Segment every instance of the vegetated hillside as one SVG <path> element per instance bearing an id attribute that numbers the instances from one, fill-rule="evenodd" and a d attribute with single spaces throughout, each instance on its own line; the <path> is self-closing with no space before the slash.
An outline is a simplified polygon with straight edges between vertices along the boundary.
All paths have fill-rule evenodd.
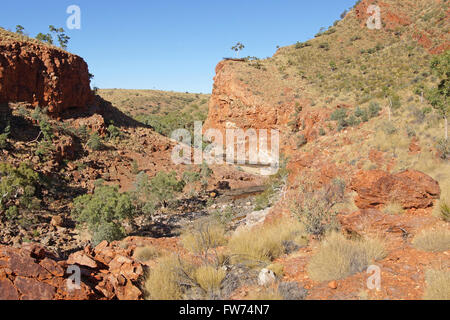
<path id="1" fill-rule="evenodd" d="M 450 261 L 448 257 L 450 230 L 448 219 L 450 203 L 450 143 L 444 139 L 444 118 L 430 103 L 429 89 L 448 85 L 448 62 L 450 44 L 449 31 L 450 23 L 448 1 L 391 1 L 376 2 L 381 7 L 382 30 L 371 30 L 366 27 L 367 7 L 374 2 L 361 1 L 333 26 L 318 33 L 314 39 L 279 49 L 273 57 L 265 60 L 252 59 L 245 61 L 226 60 L 218 63 L 207 123 L 209 128 L 278 128 L 281 133 L 282 151 L 288 160 L 289 178 L 288 189 L 279 202 L 272 207 L 269 221 L 296 216 L 302 223 L 310 243 L 295 254 L 268 259 L 272 270 L 283 270 L 281 279 L 297 282 L 309 291 L 308 299 L 402 299 L 429 298 L 448 299 Z M 378 291 L 367 288 L 365 271 L 372 262 L 381 268 L 383 285 Z M 264 290 L 263 298 L 279 298 L 285 287 L 280 284 L 276 290 Z M 431 67 L 432 60 L 440 56 L 444 73 L 438 74 Z M 254 292 L 254 287 L 237 292 L 235 298 L 242 298 Z M 368 258 L 369 252 L 374 255 L 358 267 L 358 255 Z M 258 243 L 273 240 L 273 236 L 266 235 L 258 238 Z M 253 242 L 249 239 L 239 238 L 243 248 Z M 268 222 L 261 229 L 268 231 L 273 226 Z M 344 236 L 328 233 L 337 229 Z M 415 276 L 407 270 L 411 267 L 418 272 Z M 385 240 L 381 246 L 376 239 L 380 236 Z M 232 251 L 235 242 L 232 237 L 230 245 Z M 258 252 L 256 246 L 248 251 Z"/>
<path id="2" fill-rule="evenodd" d="M 183 93 L 151 90 L 102 89 L 97 91 L 101 97 L 110 102 L 118 109 L 141 122 L 151 126 L 158 132 L 169 137 L 172 131 L 181 128 L 188 128 L 192 127 L 194 121 L 204 121 L 207 116 L 210 94 Z"/>
<path id="3" fill-rule="evenodd" d="M 21 34 L 14 32 L 10 31 L 0 27 L 0 43 L 13 42 L 25 42 L 38 44 L 42 45 L 51 46 L 50 44 L 42 42 L 36 39 L 23 34 Z M 54 46 L 53 45 L 52 47 L 58 48 Z"/>
<path id="4" fill-rule="evenodd" d="M 218 64 L 206 127 L 219 128 L 234 126 L 242 128 L 279 128 L 282 136 L 281 141 L 283 153 L 290 156 L 294 177 L 304 169 L 317 169 L 326 166 L 328 179 L 339 172 L 348 179 L 352 177 L 351 172 L 363 168 L 386 168 L 386 163 L 382 165 L 369 165 L 375 151 L 385 155 L 387 163 L 393 162 L 387 169 L 396 171 L 409 168 L 420 169 L 445 183 L 448 179 L 448 161 L 439 159 L 438 154 L 446 158 L 448 143 L 442 141 L 444 136 L 444 120 L 431 106 L 426 98 L 427 88 L 436 87 L 440 79 L 431 71 L 430 64 L 433 57 L 450 49 L 450 29 L 449 7 L 447 1 L 401 1 L 393 0 L 380 2 L 382 26 L 380 30 L 371 30 L 366 26 L 368 1 L 359 1 L 356 6 L 332 26 L 319 32 L 314 39 L 279 49 L 273 57 L 265 60 L 239 61 L 223 61 Z"/>
<path id="5" fill-rule="evenodd" d="M 333 110 L 338 103 L 344 103 L 363 106 L 376 99 L 383 100 L 387 89 L 400 93 L 407 90 L 411 91 L 420 84 L 433 82 L 429 69 L 431 53 L 441 53 L 450 46 L 448 7 L 448 2 L 444 1 L 389 1 L 379 2 L 383 25 L 381 30 L 369 30 L 365 24 L 368 16 L 365 12 L 370 1 L 362 1 L 342 19 L 327 29 L 318 33 L 314 39 L 279 49 L 272 58 L 247 62 L 225 61 L 218 64 L 215 84 L 210 106 L 209 121 L 212 127 L 223 127 L 226 122 L 234 122 L 240 127 L 286 125 L 301 107 L 315 106 L 315 110 L 329 109 Z M 243 112 L 247 117 L 240 117 Z"/>

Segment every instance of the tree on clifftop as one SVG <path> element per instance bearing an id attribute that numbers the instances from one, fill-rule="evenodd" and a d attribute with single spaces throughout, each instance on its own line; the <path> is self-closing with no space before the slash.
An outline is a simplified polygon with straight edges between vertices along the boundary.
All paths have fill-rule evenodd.
<path id="1" fill-rule="evenodd" d="M 238 59 L 239 57 L 239 52 L 245 48 L 245 46 L 240 42 L 239 41 L 236 45 L 231 48 L 231 50 L 235 51 L 237 56 Z"/>
<path id="2" fill-rule="evenodd" d="M 448 141 L 448 118 L 450 115 L 450 108 L 448 100 L 450 93 L 450 50 L 448 50 L 441 55 L 434 58 L 431 63 L 431 68 L 434 73 L 441 79 L 437 87 L 428 90 L 427 98 L 430 103 L 433 107 L 443 117 L 445 121 L 445 140 Z"/>

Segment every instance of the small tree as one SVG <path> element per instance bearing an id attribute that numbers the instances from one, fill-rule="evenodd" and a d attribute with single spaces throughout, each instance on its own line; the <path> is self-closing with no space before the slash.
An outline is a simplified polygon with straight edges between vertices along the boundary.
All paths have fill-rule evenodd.
<path id="1" fill-rule="evenodd" d="M 51 45 L 53 45 L 53 39 L 51 35 L 51 34 L 46 33 L 48 34 L 39 33 L 36 37 L 36 39 L 42 42 L 45 42 Z"/>
<path id="2" fill-rule="evenodd" d="M 25 30 L 23 26 L 19 25 L 17 25 L 16 28 L 16 33 L 22 35 L 24 35 L 24 30 Z"/>
<path id="3" fill-rule="evenodd" d="M 448 141 L 448 118 L 450 114 L 450 107 L 448 102 L 448 98 L 450 94 L 450 50 L 448 50 L 441 55 L 434 58 L 431 63 L 431 68 L 434 73 L 439 77 L 441 81 L 436 88 L 432 88 L 428 90 L 427 98 L 430 103 L 437 112 L 444 118 L 445 124 L 445 140 Z"/>
<path id="4" fill-rule="evenodd" d="M 56 28 L 52 25 L 50 25 L 49 28 L 50 32 L 54 33 L 56 35 L 58 43 L 63 50 L 67 49 L 68 42 L 70 39 L 70 37 L 65 34 L 65 30 L 62 28 Z"/>
<path id="5" fill-rule="evenodd" d="M 238 42 L 236 45 L 231 48 L 231 50 L 235 51 L 237 56 L 238 59 L 239 57 L 240 50 L 241 52 L 245 47 L 241 42 Z"/>

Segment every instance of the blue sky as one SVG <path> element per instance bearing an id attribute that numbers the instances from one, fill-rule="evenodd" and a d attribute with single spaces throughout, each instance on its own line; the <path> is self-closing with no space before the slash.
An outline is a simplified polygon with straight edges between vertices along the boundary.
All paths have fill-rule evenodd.
<path id="1" fill-rule="evenodd" d="M 103 88 L 151 89 L 211 93 L 215 66 L 224 57 L 232 56 L 231 47 L 240 40 L 246 47 L 240 55 L 264 58 L 274 54 L 277 45 L 284 46 L 309 39 L 322 27 L 327 27 L 337 20 L 342 12 L 354 4 L 356 0 L 231 0 L 226 1 L 212 0 L 130 0 L 126 1 L 86 0 L 45 0 L 29 1 L 3 1 L 0 13 L 0 27 L 14 29 L 17 24 L 24 25 L 27 34 L 34 37 L 39 32 L 47 32 L 49 24 L 66 28 L 66 21 L 69 16 L 66 12 L 68 5 L 78 5 L 81 9 L 81 30 L 68 30 L 67 34 L 71 37 L 68 50 L 83 57 L 89 65 L 90 71 L 95 76 L 91 85 Z"/>

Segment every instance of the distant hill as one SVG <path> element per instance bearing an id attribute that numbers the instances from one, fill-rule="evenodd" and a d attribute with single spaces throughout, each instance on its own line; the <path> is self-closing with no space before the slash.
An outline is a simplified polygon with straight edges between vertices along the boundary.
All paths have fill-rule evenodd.
<path id="1" fill-rule="evenodd" d="M 176 129 L 183 128 L 192 129 L 194 121 L 204 121 L 207 117 L 210 94 L 185 93 L 151 90 L 136 90 L 114 89 L 102 89 L 97 92 L 102 98 L 110 102 L 118 109 L 141 122 L 151 126 L 158 132 L 166 136 L 170 136 L 171 132 Z"/>

